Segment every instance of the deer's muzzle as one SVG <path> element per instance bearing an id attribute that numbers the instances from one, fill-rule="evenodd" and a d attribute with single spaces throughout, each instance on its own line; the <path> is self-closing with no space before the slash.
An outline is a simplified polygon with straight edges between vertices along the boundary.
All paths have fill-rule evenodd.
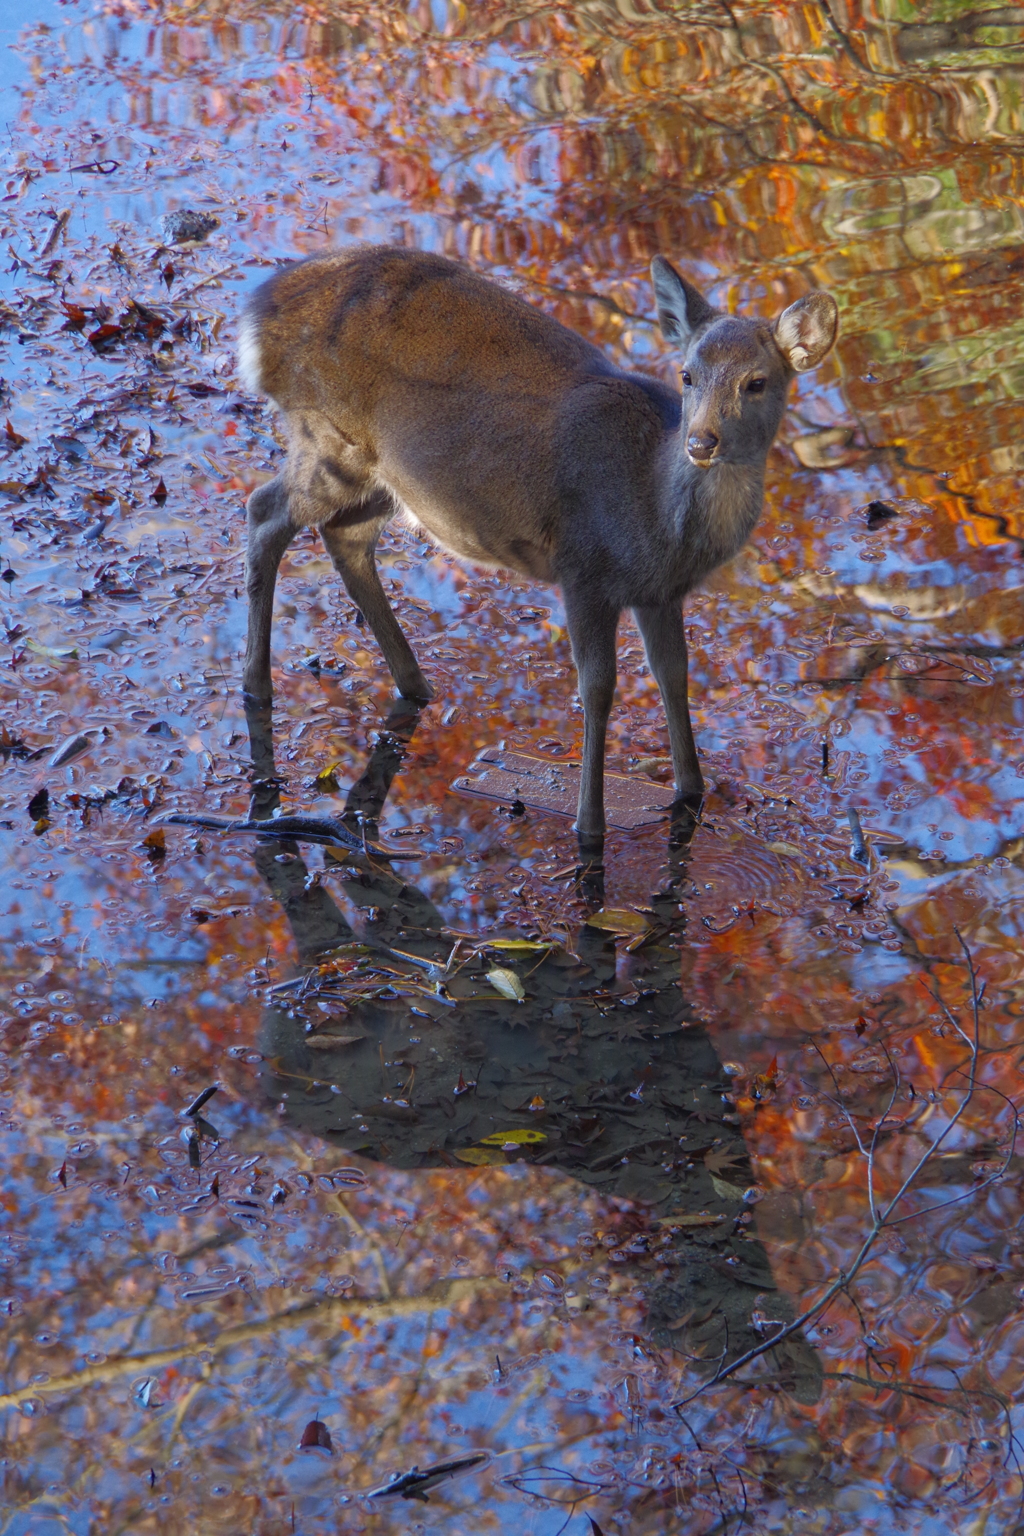
<path id="1" fill-rule="evenodd" d="M 719 440 L 715 434 L 710 432 L 692 433 L 688 436 L 686 445 L 688 456 L 693 463 L 701 467 L 707 467 L 716 456 Z"/>

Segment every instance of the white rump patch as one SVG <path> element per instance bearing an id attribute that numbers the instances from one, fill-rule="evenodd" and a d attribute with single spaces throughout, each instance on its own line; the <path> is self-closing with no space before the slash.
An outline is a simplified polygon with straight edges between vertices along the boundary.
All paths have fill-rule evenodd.
<path id="1" fill-rule="evenodd" d="M 239 331 L 238 350 L 238 374 L 247 392 L 257 394 L 262 392 L 261 371 L 261 359 L 257 324 L 250 315 L 243 315 Z"/>

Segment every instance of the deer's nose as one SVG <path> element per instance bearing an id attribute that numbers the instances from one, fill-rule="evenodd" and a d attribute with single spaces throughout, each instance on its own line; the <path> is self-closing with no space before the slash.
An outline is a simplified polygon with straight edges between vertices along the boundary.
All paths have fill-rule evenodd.
<path id="1" fill-rule="evenodd" d="M 701 464 L 709 464 L 714 457 L 718 446 L 719 440 L 715 434 L 710 432 L 690 434 L 687 440 L 687 448 L 688 454 L 692 461 Z"/>

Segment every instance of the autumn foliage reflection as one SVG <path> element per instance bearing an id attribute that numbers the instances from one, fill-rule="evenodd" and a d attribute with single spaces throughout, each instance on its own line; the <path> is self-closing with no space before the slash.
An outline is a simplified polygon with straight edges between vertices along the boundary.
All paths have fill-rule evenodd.
<path id="1" fill-rule="evenodd" d="M 1016 1525 L 1024 1245 L 1014 1107 L 1020 1096 L 1021 697 L 1022 31 L 1014 11 L 812 3 L 675 6 L 648 0 L 407 5 L 139 4 L 30 34 L 0 217 L 10 254 L 2 292 L 0 749 L 6 865 L 3 1037 L 4 1508 L 22 1528 L 390 1530 L 396 1506 L 360 1498 L 394 1471 L 485 1447 L 493 1462 L 396 1512 L 452 1532 L 521 1529 L 707 1533 L 748 1516 L 754 1529 L 847 1532 Z M 722 306 L 770 312 L 819 285 L 842 304 L 842 344 L 822 376 L 802 380 L 769 471 L 769 509 L 748 550 L 688 606 L 695 725 L 713 790 L 674 889 L 681 992 L 727 1070 L 710 1124 L 704 1100 L 583 1185 L 547 1167 L 450 1168 L 434 1150 L 400 1172 L 294 1128 L 299 1092 L 260 1049 L 261 1020 L 296 968 L 296 932 L 240 842 L 156 822 L 162 812 L 244 815 L 253 777 L 238 699 L 242 497 L 280 458 L 274 419 L 234 378 L 233 331 L 243 292 L 274 260 L 365 237 L 439 248 L 499 278 L 637 367 L 670 368 L 654 323 L 646 266 L 664 250 Z M 406 530 L 381 545 L 389 593 L 440 696 L 422 718 L 379 824 L 411 887 L 469 947 L 503 935 L 577 955 L 584 915 L 569 824 L 457 798 L 448 787 L 494 741 L 559 760 L 577 749 L 581 725 L 557 592 L 459 568 Z M 726 1182 L 741 1131 L 753 1162 L 750 1215 L 784 1295 L 815 1300 L 850 1266 L 872 1222 L 862 1144 L 878 1132 L 875 1198 L 888 1196 L 962 1103 L 971 992 L 958 929 L 982 978 L 976 1092 L 920 1181 L 925 1218 L 890 1228 L 811 1334 L 826 1386 L 813 1406 L 753 1370 L 672 1412 L 709 1374 L 677 1346 L 701 1326 L 675 1226 L 655 1226 L 656 1202 L 621 1195 L 627 1178 Z M 279 594 L 276 748 L 286 810 L 334 814 L 360 771 L 390 702 L 380 662 L 312 537 L 291 548 Z M 637 634 L 623 625 L 611 766 L 665 779 L 664 728 Z M 644 918 L 667 885 L 665 831 L 657 827 L 609 840 L 606 905 Z M 381 914 L 318 853 L 303 868 L 371 947 Z M 612 932 L 609 1030 L 626 1028 L 643 967 Z M 558 1048 L 540 1098 L 575 1091 L 574 1024 L 549 1020 Z M 211 1081 L 221 1083 L 195 1169 L 179 1112 Z M 174 244 L 162 219 L 189 206 L 220 219 L 203 244 Z M 525 1036 L 501 1016 L 479 1031 L 483 1062 Z M 776 1325 L 774 1292 L 751 1288 L 752 1345 Z M 685 1295 L 652 1340 L 651 1296 L 671 1280 Z M 389 1025 L 423 1041 L 428 1026 L 396 994 Z M 326 1063 L 302 1090 L 337 1124 Z M 326 1423 L 334 1448 L 296 1449 L 310 1421 Z M 620 1083 L 623 1114 L 660 1074 Z M 623 1072 L 646 1038 L 623 1033 Z"/>

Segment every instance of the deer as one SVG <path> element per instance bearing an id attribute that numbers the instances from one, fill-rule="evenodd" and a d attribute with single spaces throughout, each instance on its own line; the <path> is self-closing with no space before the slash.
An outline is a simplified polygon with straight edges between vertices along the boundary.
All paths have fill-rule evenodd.
<path id="1" fill-rule="evenodd" d="M 831 294 L 811 290 L 771 320 L 724 313 L 659 254 L 650 269 L 661 333 L 678 351 L 680 388 L 611 361 L 600 348 L 509 289 L 444 256 L 407 247 L 363 246 L 319 254 L 285 265 L 253 292 L 240 321 L 239 374 L 249 393 L 268 395 L 284 415 L 289 446 L 282 470 L 248 497 L 246 569 L 248 629 L 242 681 L 246 702 L 263 706 L 272 701 L 271 634 L 276 577 L 283 554 L 301 529 L 317 528 L 349 596 L 370 627 L 401 697 L 422 706 L 433 694 L 381 586 L 374 553 L 384 526 L 400 514 L 448 552 L 469 563 L 560 587 L 585 721 L 576 826 L 581 842 L 604 837 L 604 766 L 607 728 L 617 682 L 616 635 L 622 611 L 632 610 L 665 708 L 677 805 L 699 804 L 705 787 L 690 718 L 683 599 L 742 549 L 762 513 L 767 455 L 781 425 L 791 381 L 821 363 L 836 341 L 839 311 Z"/>

